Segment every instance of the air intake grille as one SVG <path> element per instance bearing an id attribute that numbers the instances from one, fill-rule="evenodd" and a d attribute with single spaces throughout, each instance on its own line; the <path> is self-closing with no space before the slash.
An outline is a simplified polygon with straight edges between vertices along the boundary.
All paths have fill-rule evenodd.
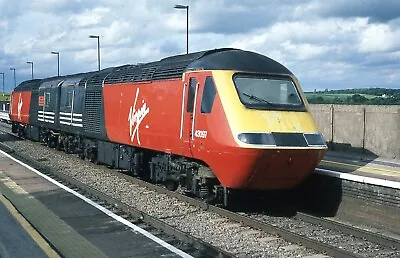
<path id="1" fill-rule="evenodd" d="M 97 133 L 101 133 L 100 119 L 102 115 L 102 106 L 103 108 L 102 101 L 102 88 L 99 88 L 95 89 L 86 91 L 85 102 L 85 107 L 86 119 L 84 119 L 84 124 L 83 122 L 84 129 L 86 132 Z"/>
<path id="2" fill-rule="evenodd" d="M 203 56 L 207 52 L 205 51 L 201 52 L 188 54 L 170 57 L 165 58 L 159 61 L 136 65 L 132 65 L 122 66 L 117 68 L 112 71 L 110 75 L 105 78 L 104 84 L 112 84 L 128 82 L 138 82 L 158 80 L 180 78 L 189 64 L 195 60 Z"/>

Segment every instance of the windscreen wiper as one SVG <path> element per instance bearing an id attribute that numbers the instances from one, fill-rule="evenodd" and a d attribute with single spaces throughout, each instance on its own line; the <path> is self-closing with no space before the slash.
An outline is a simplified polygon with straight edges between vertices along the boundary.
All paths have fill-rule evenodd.
<path id="1" fill-rule="evenodd" d="M 260 102 L 263 102 L 273 106 L 274 104 L 270 102 L 269 101 L 258 97 L 247 93 L 245 92 L 242 93 L 242 94 L 250 98 L 250 99 L 254 99 Z"/>

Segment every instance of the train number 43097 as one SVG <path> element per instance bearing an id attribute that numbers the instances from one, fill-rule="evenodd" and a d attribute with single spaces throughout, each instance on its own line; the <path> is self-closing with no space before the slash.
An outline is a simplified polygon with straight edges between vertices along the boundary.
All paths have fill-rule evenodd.
<path id="1" fill-rule="evenodd" d="M 207 136 L 207 131 L 203 130 L 196 130 L 194 134 L 195 137 L 198 138 L 206 138 Z"/>

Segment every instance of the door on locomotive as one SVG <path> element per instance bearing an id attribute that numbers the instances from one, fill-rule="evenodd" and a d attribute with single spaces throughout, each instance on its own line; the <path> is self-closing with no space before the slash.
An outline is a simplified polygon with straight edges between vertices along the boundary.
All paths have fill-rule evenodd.
<path id="1" fill-rule="evenodd" d="M 60 101 L 59 114 L 60 124 L 64 126 L 66 125 L 70 129 L 74 127 L 83 127 L 82 120 L 82 87 L 79 87 L 79 82 L 83 78 L 79 77 L 77 78 L 72 78 L 65 80 L 60 88 L 61 93 L 60 94 Z"/>
<path id="2" fill-rule="evenodd" d="M 43 123 L 44 127 L 54 128 L 55 121 L 55 117 L 57 104 L 57 99 L 59 95 L 58 92 L 58 85 L 61 80 L 52 80 L 54 81 L 43 82 L 39 88 L 39 107 L 37 112 L 38 116 L 38 121 Z"/>
<path id="3" fill-rule="evenodd" d="M 211 112 L 216 93 L 216 89 L 212 78 L 211 73 L 203 72 L 192 72 L 187 74 L 186 73 L 182 99 L 181 138 L 181 147 L 183 155 L 186 156 L 202 159 L 206 152 L 205 152 L 209 128 L 208 127 L 207 119 Z"/>
<path id="4" fill-rule="evenodd" d="M 195 73 L 187 73 L 185 76 L 184 85 L 182 93 L 182 103 L 180 131 L 181 149 L 182 155 L 188 157 L 193 157 L 193 154 L 191 150 L 192 142 L 193 141 L 192 136 L 192 126 L 195 121 L 195 109 L 194 109 L 196 97 L 198 91 L 199 85 L 198 79 Z"/>

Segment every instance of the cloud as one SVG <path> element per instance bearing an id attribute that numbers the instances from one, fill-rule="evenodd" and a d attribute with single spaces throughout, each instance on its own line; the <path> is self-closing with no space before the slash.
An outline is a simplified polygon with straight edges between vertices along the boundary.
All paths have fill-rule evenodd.
<path id="1" fill-rule="evenodd" d="M 354 0 L 350 1 L 344 0 L 338 0 L 334 1 L 313 1 L 318 2 L 317 6 L 317 10 L 321 16 L 346 17 L 369 17 L 372 22 L 387 22 L 391 20 L 399 17 L 400 1 L 394 0 L 383 1 L 379 0 Z"/>
<path id="2" fill-rule="evenodd" d="M 376 52 L 384 52 L 393 50 L 400 49 L 400 43 L 398 39 L 400 38 L 400 28 L 392 28 L 387 24 L 371 24 L 361 33 L 359 41 L 359 51 L 367 53 Z"/>
<path id="3" fill-rule="evenodd" d="M 8 1 L 0 0 L 0 71 L 6 73 L 7 90 L 11 90 L 14 83 L 9 67 L 17 67 L 17 83 L 30 78 L 30 67 L 25 61 L 34 61 L 35 77 L 54 76 L 57 72 L 57 59 L 50 51 L 59 51 L 61 74 L 78 73 L 97 69 L 97 41 L 88 37 L 92 34 L 100 36 L 101 56 L 101 68 L 112 66 L 159 60 L 165 56 L 186 53 L 186 11 L 172 8 L 176 3 L 189 5 L 189 52 L 222 47 L 234 47 L 258 52 L 281 62 L 297 75 L 305 89 L 337 87 L 367 87 L 371 85 L 379 85 L 383 87 L 400 87 L 400 77 L 395 75 L 399 69 L 400 49 L 400 26 L 399 1 L 362 1 L 296 0 L 278 1 L 249 0 L 245 2 L 236 0 L 199 1 L 191 0 L 174 1 L 140 0 L 133 1 L 113 0 L 44 0 L 26 1 L 16 0 L 11 5 Z"/>

